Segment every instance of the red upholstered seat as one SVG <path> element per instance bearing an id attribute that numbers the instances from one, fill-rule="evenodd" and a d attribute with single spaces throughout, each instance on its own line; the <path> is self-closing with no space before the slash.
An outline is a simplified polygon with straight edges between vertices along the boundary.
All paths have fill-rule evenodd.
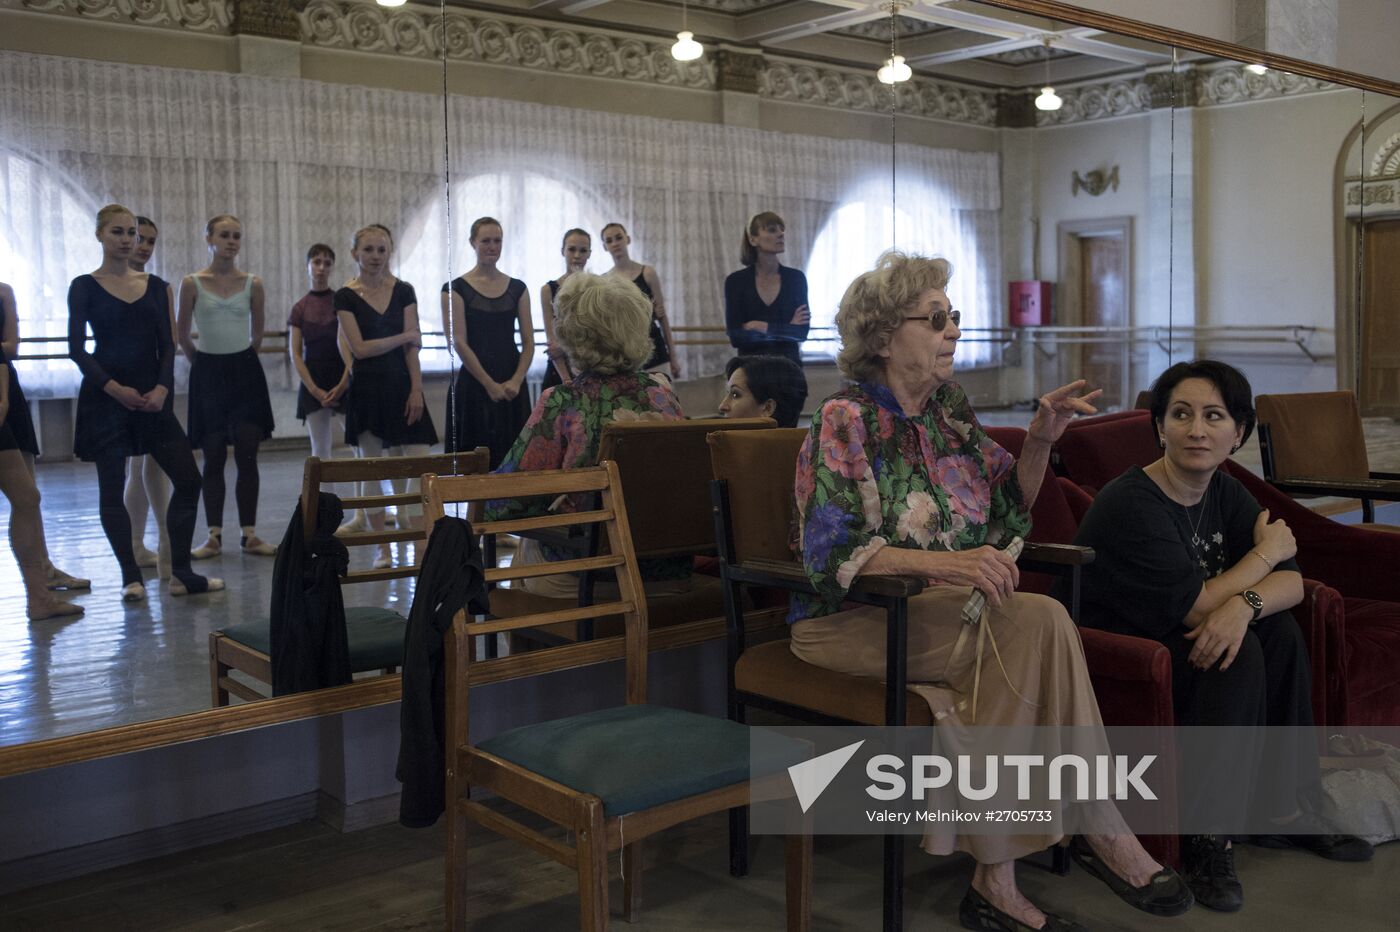
<path id="1" fill-rule="evenodd" d="M 1272 515 L 1286 520 L 1298 541 L 1297 560 L 1305 578 L 1305 602 L 1295 613 L 1309 650 L 1313 680 L 1313 708 L 1319 725 L 1400 724 L 1400 582 L 1400 535 L 1345 525 L 1309 510 L 1230 459 L 1223 465 Z M 1097 489 L 1133 465 L 1146 466 L 1160 455 L 1147 411 L 1131 411 L 1073 421 L 1057 445 L 1057 463 L 1061 473 L 1085 489 Z"/>

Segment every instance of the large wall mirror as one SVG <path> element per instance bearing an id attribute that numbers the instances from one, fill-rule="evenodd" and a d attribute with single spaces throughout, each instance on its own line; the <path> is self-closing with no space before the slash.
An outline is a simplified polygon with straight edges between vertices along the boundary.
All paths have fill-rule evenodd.
<path id="1" fill-rule="evenodd" d="M 226 212 L 242 221 L 238 268 L 260 276 L 266 298 L 261 360 L 276 425 L 260 450 L 257 533 L 277 544 L 299 498 L 307 431 L 296 415 L 298 374 L 287 353 L 287 314 L 308 289 L 307 248 L 320 241 L 335 249 L 332 290 L 358 275 L 351 235 L 374 222 L 392 231 L 391 271 L 417 293 L 425 408 L 441 439 L 455 436 L 447 394 L 462 361 L 441 313 L 440 288 L 478 263 L 469 235 L 474 219 L 495 217 L 503 232 L 498 268 L 526 284 L 537 345 L 543 342 L 541 288 L 565 272 L 564 231 L 588 231 L 590 272 L 614 268 L 601 231 L 615 221 L 630 235 L 628 259 L 651 266 L 663 284 L 684 405 L 691 416 L 712 414 L 729 350 L 722 298 L 747 218 L 766 209 L 786 221 L 786 264 L 803 269 L 809 282 L 813 331 L 805 349 L 814 402 L 836 387 L 832 320 L 845 284 L 887 247 L 939 253 L 954 261 L 953 298 L 966 317 L 959 376 L 984 412 L 1013 408 L 1056 380 L 1083 375 L 1104 389 L 1108 407 L 1128 407 L 1167 362 L 1210 352 L 1245 367 L 1258 391 L 1357 386 L 1368 414 L 1400 412 L 1395 273 L 1400 242 L 1400 103 L 1360 76 L 1279 67 L 1278 57 L 1121 24 L 1118 32 L 1060 5 L 1028 2 L 785 3 L 748 0 L 624 3 L 537 3 L 485 10 L 469 3 L 155 3 L 137 29 L 110 4 L 4 13 L 18 25 L 0 68 L 11 89 L 0 112 L 0 277 L 14 288 L 23 340 L 18 369 L 44 449 L 38 470 L 53 563 L 94 581 L 83 618 L 29 622 L 14 560 L 0 562 L 0 774 L 395 700 L 396 679 L 384 676 L 327 691 L 212 707 L 209 632 L 268 614 L 275 558 L 239 552 L 237 468 L 228 455 L 222 553 L 193 567 L 230 581 L 224 593 L 178 599 L 151 579 L 145 602 L 120 602 L 121 575 L 102 531 L 93 465 L 70 460 L 79 371 L 66 357 L 68 282 L 102 262 L 93 216 L 104 203 L 125 203 L 160 228 L 149 269 L 174 284 L 211 264 L 206 221 Z M 408 613 L 411 578 L 357 584 L 345 601 Z M 670 50 L 683 26 L 705 44 L 701 58 L 679 63 Z M 176 363 L 176 409 L 185 420 L 189 364 Z M 90 35 L 109 37 L 109 53 L 67 57 Z M 910 78 L 888 86 L 876 71 L 898 55 Z M 547 364 L 538 352 L 522 391 L 537 392 Z M 193 544 L 204 542 L 209 521 L 201 501 Z M 394 543 L 390 562 L 411 564 L 413 550 Z M 375 548 L 357 548 L 352 565 L 367 568 Z"/>

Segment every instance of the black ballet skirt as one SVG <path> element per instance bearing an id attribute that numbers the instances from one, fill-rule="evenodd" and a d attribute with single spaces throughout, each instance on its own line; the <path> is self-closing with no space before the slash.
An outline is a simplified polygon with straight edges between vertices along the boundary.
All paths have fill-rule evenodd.
<path id="1" fill-rule="evenodd" d="M 427 408 L 413 425 L 408 424 L 404 413 L 412 386 L 403 345 L 386 353 L 354 361 L 349 389 L 345 401 L 347 443 L 355 447 L 360 434 L 368 432 L 379 438 L 386 447 L 418 444 L 432 446 L 440 441 Z M 404 330 L 404 308 L 417 304 L 415 289 L 405 281 L 395 281 L 387 308 L 381 315 L 355 291 L 347 287 L 339 289 L 333 298 L 336 312 L 347 311 L 353 314 L 363 340 L 375 340 L 400 335 Z"/>
<path id="2" fill-rule="evenodd" d="M 252 423 L 260 429 L 263 440 L 272 436 L 274 421 L 266 379 L 257 351 L 251 346 L 235 353 L 217 354 L 197 352 L 190 371 L 188 391 L 188 435 L 195 448 L 203 447 L 205 436 L 222 433 L 231 444 L 237 427 L 245 423 Z"/>
<path id="3" fill-rule="evenodd" d="M 483 386 L 462 367 L 453 373 L 453 388 L 448 401 L 449 436 L 446 448 L 449 452 L 484 446 L 490 449 L 490 467 L 496 469 L 529 418 L 531 407 L 525 386 L 513 400 L 492 402 Z M 513 376 L 520 359 L 516 338 L 518 303 L 527 286 L 519 279 L 510 279 L 506 291 L 499 297 L 487 298 L 479 294 L 461 277 L 443 286 L 443 292 L 454 291 L 463 301 L 467 343 L 488 375 L 497 382 L 505 382 Z"/>
<path id="4" fill-rule="evenodd" d="M 645 371 L 670 362 L 670 354 L 661 325 L 653 310 L 649 334 L 653 344 L 653 353 L 643 367 Z M 654 296 L 642 272 L 632 281 L 654 306 Z"/>
<path id="5" fill-rule="evenodd" d="M 68 334 L 69 354 L 84 374 L 77 401 L 74 452 L 81 460 L 92 462 L 107 454 L 128 457 L 148 454 L 160 445 L 186 437 L 173 411 L 174 345 L 171 332 L 167 282 L 149 274 L 145 294 L 129 303 L 109 293 L 89 274 L 73 279 L 68 296 L 69 318 Z M 103 390 L 110 380 L 144 393 L 162 384 L 168 391 L 165 407 L 155 414 L 128 410 Z M 90 354 L 86 348 L 86 336 L 90 326 L 95 346 Z"/>
<path id="6" fill-rule="evenodd" d="M 37 436 L 27 402 L 20 383 L 17 371 L 12 363 L 5 361 L 9 376 L 8 388 L 9 410 L 3 425 L 4 436 L 0 436 L 0 449 L 18 449 L 36 456 L 39 454 Z"/>

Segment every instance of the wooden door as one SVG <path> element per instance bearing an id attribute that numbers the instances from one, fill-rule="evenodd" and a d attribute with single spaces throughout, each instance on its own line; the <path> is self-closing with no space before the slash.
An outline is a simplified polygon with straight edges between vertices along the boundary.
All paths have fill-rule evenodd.
<path id="1" fill-rule="evenodd" d="M 1364 231 L 1364 265 L 1362 271 L 1360 404 L 1362 415 L 1400 417 L 1400 220 L 1386 220 L 1366 224 Z"/>
<path id="2" fill-rule="evenodd" d="M 1125 328 L 1128 324 L 1126 293 L 1127 273 L 1125 240 L 1119 232 L 1105 235 L 1080 236 L 1078 240 L 1080 253 L 1081 326 Z M 1097 404 L 1101 408 L 1122 407 L 1133 399 L 1124 398 L 1128 343 L 1107 337 L 1104 342 L 1085 343 L 1079 355 L 1079 371 L 1075 377 L 1087 379 L 1092 387 L 1102 388 L 1104 393 Z"/>

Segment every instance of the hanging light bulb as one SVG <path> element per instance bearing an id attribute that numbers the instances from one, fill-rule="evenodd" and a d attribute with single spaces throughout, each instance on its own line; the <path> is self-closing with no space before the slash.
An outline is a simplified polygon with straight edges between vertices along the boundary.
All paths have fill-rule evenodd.
<path id="1" fill-rule="evenodd" d="M 690 61 L 700 58 L 703 53 L 703 47 L 700 42 L 695 41 L 693 32 L 686 29 L 677 34 L 677 42 L 672 45 L 671 52 L 674 59 L 683 62 Z"/>
<path id="2" fill-rule="evenodd" d="M 1253 63 L 1245 65 L 1245 70 L 1256 75 L 1265 75 L 1269 69 L 1264 65 L 1260 63 Z"/>
<path id="3" fill-rule="evenodd" d="M 687 5 L 683 0 L 682 7 L 682 29 L 677 35 L 677 42 L 672 45 L 671 54 L 676 61 L 684 62 L 696 60 L 703 55 L 703 46 L 694 39 L 694 34 L 687 28 Z"/>
<path id="4" fill-rule="evenodd" d="M 912 77 L 912 70 L 905 62 L 904 55 L 894 55 L 885 61 L 883 66 L 877 72 L 878 79 L 884 84 L 891 85 L 907 81 Z"/>
<path id="5" fill-rule="evenodd" d="M 907 5 L 907 0 L 890 0 L 880 7 L 890 13 L 890 55 L 876 73 L 880 82 L 890 86 L 912 79 L 912 69 L 906 64 L 904 56 L 897 54 L 897 15 Z"/>
<path id="6" fill-rule="evenodd" d="M 385 7 L 398 7 L 405 4 L 406 0 L 377 0 L 378 5 Z"/>
<path id="7" fill-rule="evenodd" d="M 1050 85 L 1049 66 L 1049 53 L 1051 41 L 1047 36 L 1044 40 L 1045 50 L 1044 55 L 1046 80 L 1040 94 L 1034 101 L 1035 107 L 1042 111 L 1058 111 L 1064 102 L 1056 93 L 1054 87 Z"/>

